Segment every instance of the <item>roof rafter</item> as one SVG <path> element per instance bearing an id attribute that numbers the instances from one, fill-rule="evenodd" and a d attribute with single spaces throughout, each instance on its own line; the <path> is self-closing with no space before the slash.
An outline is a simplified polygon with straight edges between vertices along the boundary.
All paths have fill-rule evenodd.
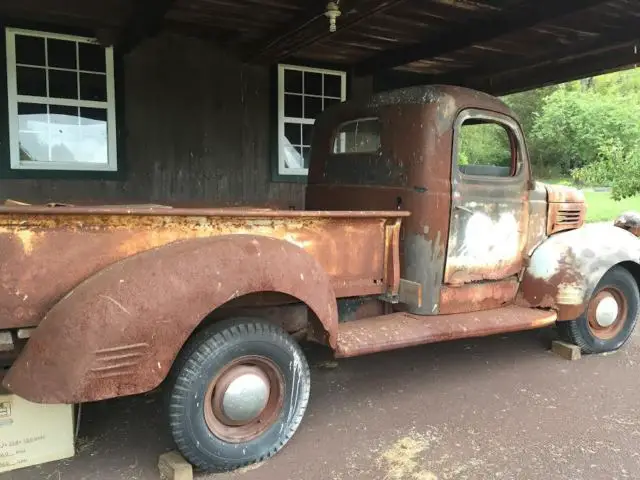
<path id="1" fill-rule="evenodd" d="M 357 65 L 355 70 L 358 75 L 367 75 L 377 71 L 389 69 L 423 59 L 431 58 L 443 55 L 514 32 L 532 27 L 538 24 L 558 18 L 579 10 L 584 10 L 606 2 L 606 0 L 544 0 L 546 1 L 530 2 L 523 8 L 521 5 L 480 19 L 469 25 L 461 25 L 438 37 L 430 37 L 420 43 L 394 48 L 375 55 Z"/>
<path id="2" fill-rule="evenodd" d="M 596 38 L 576 42 L 563 51 L 561 59 L 546 53 L 533 57 L 520 57 L 507 62 L 503 59 L 498 58 L 485 62 L 480 66 L 475 66 L 458 70 L 449 74 L 430 76 L 432 82 L 440 83 L 472 85 L 507 75 L 512 75 L 527 71 L 538 69 L 551 64 L 557 64 L 569 62 L 582 55 L 590 55 L 608 48 L 614 48 L 626 44 L 631 44 L 640 39 L 638 31 L 640 21 L 633 24 L 620 25 L 618 29 L 608 32 L 604 32 Z"/>
<path id="3" fill-rule="evenodd" d="M 373 16 L 384 12 L 407 0 L 379 0 L 341 1 L 340 6 L 343 11 L 342 16 L 338 18 L 338 30 L 333 33 L 329 32 L 326 20 L 319 22 L 319 18 L 324 20 L 325 2 L 316 0 L 313 7 L 294 19 L 285 26 L 277 31 L 270 37 L 257 42 L 253 47 L 248 48 L 250 60 L 260 60 L 271 61 L 283 59 L 302 49 L 327 38 L 338 36 Z M 308 28 L 315 22 L 322 23 L 318 28 Z"/>

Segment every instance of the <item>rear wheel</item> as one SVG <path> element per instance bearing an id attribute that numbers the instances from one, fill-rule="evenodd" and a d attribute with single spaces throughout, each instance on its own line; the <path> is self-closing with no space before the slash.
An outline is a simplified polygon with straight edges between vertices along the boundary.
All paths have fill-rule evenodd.
<path id="1" fill-rule="evenodd" d="M 310 376 L 307 362 L 298 345 L 279 327 L 264 321 L 242 318 L 217 323 L 199 333 L 187 344 L 175 366 L 174 379 L 169 400 L 169 410 L 171 431 L 178 448 L 189 461 L 200 469 L 211 471 L 231 470 L 263 460 L 277 453 L 295 433 L 306 409 L 310 388 Z"/>
<path id="2" fill-rule="evenodd" d="M 584 353 L 600 353 L 617 350 L 628 340 L 637 322 L 640 303 L 640 294 L 635 279 L 625 268 L 618 266 L 608 271 L 599 282 L 591 298 L 583 315 L 576 320 L 559 322 L 559 330 L 565 339 L 579 346 Z"/>

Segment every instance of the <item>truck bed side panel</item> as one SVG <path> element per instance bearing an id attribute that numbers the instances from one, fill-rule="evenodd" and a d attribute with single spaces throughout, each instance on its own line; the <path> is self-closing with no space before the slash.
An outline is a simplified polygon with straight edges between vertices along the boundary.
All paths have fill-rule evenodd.
<path id="1" fill-rule="evenodd" d="M 369 212 L 365 215 L 336 215 L 305 212 L 306 216 L 284 212 L 279 216 L 268 214 L 226 216 L 147 214 L 111 215 L 106 212 L 77 214 L 0 214 L 0 328 L 16 328 L 36 325 L 51 307 L 73 288 L 88 277 L 115 262 L 134 254 L 181 240 L 232 234 L 251 234 L 283 239 L 309 252 L 324 269 L 331 279 L 337 297 L 375 294 L 384 292 L 384 266 L 385 228 L 390 216 L 399 216 L 400 212 L 392 212 L 386 217 Z"/>

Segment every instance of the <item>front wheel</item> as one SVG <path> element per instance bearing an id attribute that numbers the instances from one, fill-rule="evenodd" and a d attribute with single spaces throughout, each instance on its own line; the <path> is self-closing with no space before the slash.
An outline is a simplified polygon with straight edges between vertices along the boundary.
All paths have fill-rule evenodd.
<path id="1" fill-rule="evenodd" d="M 637 322 L 640 304 L 640 295 L 637 283 L 629 271 L 622 267 L 616 266 L 609 270 L 598 283 L 583 315 L 575 320 L 559 322 L 559 331 L 565 339 L 579 346 L 584 353 L 601 353 L 617 350 L 628 340 Z"/>
<path id="2" fill-rule="evenodd" d="M 169 400 L 170 427 L 176 444 L 183 455 L 198 468 L 209 471 L 227 471 L 261 461 L 277 453 L 295 433 L 306 410 L 310 388 L 310 375 L 307 362 L 297 343 L 279 327 L 264 321 L 242 318 L 217 323 L 199 333 L 186 345 L 175 366 L 175 373 Z"/>

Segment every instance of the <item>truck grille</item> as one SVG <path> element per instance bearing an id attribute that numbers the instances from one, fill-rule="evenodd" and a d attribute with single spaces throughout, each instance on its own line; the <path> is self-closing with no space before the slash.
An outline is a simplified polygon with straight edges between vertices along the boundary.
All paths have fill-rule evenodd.
<path id="1" fill-rule="evenodd" d="M 574 225 L 578 224 L 581 220 L 582 212 L 578 209 L 566 209 L 564 210 L 559 210 L 558 215 L 556 219 L 556 224 L 565 224 Z"/>
<path id="2" fill-rule="evenodd" d="M 578 228 L 583 225 L 585 213 L 585 205 L 582 204 L 553 203 L 549 205 L 549 215 L 547 227 L 547 232 L 549 235 L 566 230 Z"/>

